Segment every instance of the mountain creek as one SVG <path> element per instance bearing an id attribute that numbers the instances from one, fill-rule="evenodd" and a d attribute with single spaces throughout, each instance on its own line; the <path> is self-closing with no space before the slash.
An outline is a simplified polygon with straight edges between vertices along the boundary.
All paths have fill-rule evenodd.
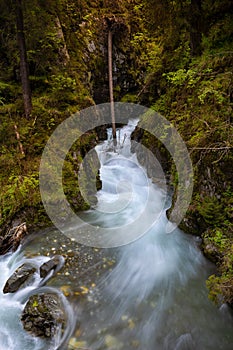
<path id="1" fill-rule="evenodd" d="M 142 231 L 141 235 L 124 245 L 113 248 L 92 247 L 79 244 L 72 235 L 75 227 L 67 227 L 67 236 L 52 227 L 28 236 L 22 245 L 13 253 L 8 253 L 0 258 L 1 275 L 0 280 L 1 289 L 0 296 L 1 303 L 0 318 L 0 350 L 31 350 L 66 349 L 115 350 L 126 349 L 157 350 L 231 350 L 233 342 L 233 326 L 231 310 L 225 303 L 218 308 L 208 298 L 208 293 L 205 282 L 209 275 L 215 272 L 216 267 L 205 258 L 199 248 L 199 241 L 197 237 L 186 234 L 177 228 L 171 233 L 166 232 L 167 219 L 166 212 L 170 205 L 171 199 L 164 188 L 152 182 L 138 162 L 135 154 L 131 153 L 131 143 L 130 136 L 136 125 L 136 120 L 130 120 L 128 124 L 117 131 L 118 145 L 113 149 L 110 128 L 107 140 L 95 146 L 101 164 L 100 173 L 102 188 L 97 195 L 98 202 L 95 207 L 81 214 L 83 221 L 92 225 L 106 228 L 126 226 L 135 221 L 147 207 L 146 217 L 149 221 L 154 216 L 154 223 L 147 229 L 145 220 L 140 223 Z M 22 313 L 28 300 L 32 295 L 57 295 L 65 316 L 61 318 L 60 327 L 56 328 L 52 337 L 35 337 L 23 328 Z M 13 293 L 2 293 L 7 280 L 23 263 L 35 266 L 34 279 Z M 41 266 L 55 256 L 59 256 L 64 258 L 56 272 L 53 271 L 43 279 L 41 272 Z M 89 225 L 76 228 L 78 235 L 88 235 Z M 38 300 L 34 298 L 33 307 L 39 309 Z"/>

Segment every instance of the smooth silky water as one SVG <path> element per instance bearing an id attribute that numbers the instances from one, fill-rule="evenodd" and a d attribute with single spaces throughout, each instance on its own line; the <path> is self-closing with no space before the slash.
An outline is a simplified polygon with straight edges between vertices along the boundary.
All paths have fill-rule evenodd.
<path id="1" fill-rule="evenodd" d="M 49 349 L 49 345 L 39 339 L 31 337 L 28 333 L 24 332 L 22 324 L 20 320 L 21 315 L 25 302 L 25 297 L 26 299 L 39 283 L 39 277 L 38 275 L 32 286 L 26 288 L 14 294 L 6 294 L 4 295 L 2 291 L 7 280 L 17 268 L 27 261 L 32 262 L 36 265 L 44 262 L 49 259 L 41 257 L 34 259 L 25 259 L 24 256 L 18 251 L 13 254 L 8 254 L 0 258 L 0 306 L 0 350 L 27 349 L 36 349 L 34 350 L 44 349 L 46 345 Z"/>
<path id="2" fill-rule="evenodd" d="M 108 140 L 95 147 L 101 163 L 100 174 L 103 186 L 98 193 L 98 202 L 96 207 L 82 214 L 82 219 L 89 223 L 107 228 L 119 227 L 119 232 L 124 225 L 136 222 L 141 231 L 141 236 L 130 243 L 117 248 L 106 249 L 107 255 L 112 255 L 116 261 L 105 273 L 95 277 L 95 287 L 90 294 L 77 300 L 77 330 L 75 338 L 89 350 L 131 350 L 135 349 L 146 350 L 233 350 L 233 325 L 231 312 L 227 306 L 216 307 L 208 298 L 208 292 L 205 285 L 206 278 L 214 272 L 214 266 L 205 259 L 198 248 L 196 238 L 186 234 L 177 229 L 171 233 L 166 233 L 167 218 L 165 214 L 170 202 L 165 189 L 153 184 L 137 161 L 136 155 L 131 153 L 130 136 L 136 125 L 136 121 L 131 120 L 128 125 L 118 131 L 118 144 L 114 149 L 111 138 L 111 130 L 108 131 Z M 57 349 L 61 340 L 61 335 L 50 344 L 30 336 L 23 330 L 20 317 L 25 301 L 30 294 L 36 292 L 40 282 L 39 276 L 32 285 L 14 294 L 2 295 L 2 289 L 7 279 L 15 269 L 27 260 L 21 249 L 15 253 L 0 258 L 0 303 L 0 350 L 38 350 Z M 67 312 L 70 318 L 70 330 L 73 326 L 75 318 L 68 303 Z M 40 265 L 48 257 L 34 257 L 30 260 Z M 146 208 L 146 213 L 140 223 L 137 220 Z M 77 232 L 81 230 L 85 233 L 85 223 Z M 79 349 L 70 345 L 69 349 Z M 31 250 L 29 242 L 27 249 Z"/>
<path id="3" fill-rule="evenodd" d="M 0 350 L 47 350 L 64 349 L 63 345 L 73 332 L 75 321 L 75 317 L 71 306 L 62 293 L 57 289 L 51 287 L 41 286 L 42 278 L 41 279 L 38 272 L 40 266 L 51 258 L 44 256 L 38 256 L 31 258 L 25 257 L 21 246 L 14 254 L 9 253 L 0 257 L 0 330 Z M 59 331 L 58 328 L 57 336 L 49 341 L 34 337 L 27 332 L 24 331 L 21 320 L 21 316 L 25 305 L 29 297 L 34 294 L 39 294 L 42 293 L 47 293 L 58 294 L 63 304 L 66 313 L 68 317 L 68 322 L 64 331 Z M 14 272 L 14 271 L 24 263 L 32 264 L 37 270 L 32 281 L 28 284 L 14 293 L 3 294 L 3 289 L 7 280 Z"/>
<path id="4" fill-rule="evenodd" d="M 233 322 L 230 309 L 225 305 L 218 309 L 209 299 L 205 283 L 209 275 L 214 273 L 214 266 L 204 258 L 198 247 L 198 239 L 186 234 L 177 229 L 168 235 L 166 229 L 168 222 L 166 215 L 166 211 L 170 204 L 166 191 L 153 184 L 139 164 L 135 154 L 131 154 L 131 147 L 130 136 L 136 125 L 136 121 L 131 120 L 128 125 L 117 132 L 118 145 L 114 150 L 109 129 L 108 140 L 96 147 L 101 164 L 100 174 L 103 186 L 98 195 L 98 203 L 95 209 L 90 211 L 83 215 L 83 219 L 90 223 L 104 227 L 120 227 L 126 225 L 139 217 L 146 206 L 148 222 L 154 216 L 154 223 L 146 232 L 142 230 L 142 237 L 129 244 L 112 250 L 117 256 L 117 262 L 113 269 L 105 274 L 97 284 L 96 293 L 84 307 L 81 320 L 81 336 L 87 343 L 90 349 L 101 350 L 113 349 L 168 350 L 210 350 L 222 349 L 229 350 L 233 348 Z M 147 229 L 147 222 L 142 223 Z"/>

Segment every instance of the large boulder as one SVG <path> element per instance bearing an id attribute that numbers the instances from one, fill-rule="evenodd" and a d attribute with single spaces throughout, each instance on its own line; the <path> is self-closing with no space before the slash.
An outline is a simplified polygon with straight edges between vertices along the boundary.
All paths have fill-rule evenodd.
<path id="1" fill-rule="evenodd" d="M 3 293 L 13 293 L 17 291 L 21 288 L 28 284 L 33 280 L 36 269 L 33 265 L 25 263 L 16 270 L 7 281 L 3 289 Z"/>
<path id="2" fill-rule="evenodd" d="M 62 302 L 57 294 L 51 294 L 40 294 L 31 296 L 28 301 L 24 309 L 21 319 L 24 329 L 32 334 L 37 337 L 47 338 L 51 338 L 56 335 L 59 329 L 64 328 L 66 321 L 66 317 L 64 308 Z"/>

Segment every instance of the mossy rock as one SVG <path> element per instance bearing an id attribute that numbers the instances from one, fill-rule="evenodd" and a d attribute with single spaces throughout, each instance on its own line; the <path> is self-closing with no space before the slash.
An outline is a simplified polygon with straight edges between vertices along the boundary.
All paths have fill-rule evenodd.
<path id="1" fill-rule="evenodd" d="M 51 338 L 55 336 L 59 329 L 64 327 L 66 323 L 66 316 L 64 308 L 61 300 L 58 295 L 54 294 L 40 294 L 38 295 L 32 295 L 29 299 L 23 311 L 21 319 L 24 329 L 30 333 L 37 337 L 47 338 Z"/>

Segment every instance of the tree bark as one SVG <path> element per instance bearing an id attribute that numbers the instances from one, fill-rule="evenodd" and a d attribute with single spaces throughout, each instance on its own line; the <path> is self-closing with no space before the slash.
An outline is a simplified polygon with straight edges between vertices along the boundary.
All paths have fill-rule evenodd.
<path id="1" fill-rule="evenodd" d="M 108 34 L 108 62 L 109 80 L 109 85 L 110 103 L 111 112 L 112 126 L 113 140 L 117 141 L 116 140 L 116 133 L 115 116 L 114 105 L 113 86 L 112 65 L 112 33 L 111 29 L 109 29 Z"/>
<path id="2" fill-rule="evenodd" d="M 29 75 L 27 57 L 25 38 L 24 31 L 24 22 L 22 8 L 22 1 L 20 0 L 16 0 L 16 17 L 17 31 L 17 35 L 20 57 L 20 73 L 22 86 L 23 96 L 24 108 L 26 117 L 29 117 L 31 113 L 32 109 L 31 92 L 29 79 Z"/>
<path id="3" fill-rule="evenodd" d="M 55 22 L 57 29 L 57 36 L 60 41 L 61 46 L 59 52 L 59 56 L 60 54 L 61 61 L 64 66 L 66 66 L 70 60 L 70 58 L 66 44 L 65 38 L 63 32 L 60 20 L 58 16 L 56 16 L 55 21 Z"/>
<path id="4" fill-rule="evenodd" d="M 196 56 L 201 54 L 201 46 L 202 26 L 202 0 L 191 0 L 190 11 L 190 40 L 191 52 L 193 56 Z"/>

